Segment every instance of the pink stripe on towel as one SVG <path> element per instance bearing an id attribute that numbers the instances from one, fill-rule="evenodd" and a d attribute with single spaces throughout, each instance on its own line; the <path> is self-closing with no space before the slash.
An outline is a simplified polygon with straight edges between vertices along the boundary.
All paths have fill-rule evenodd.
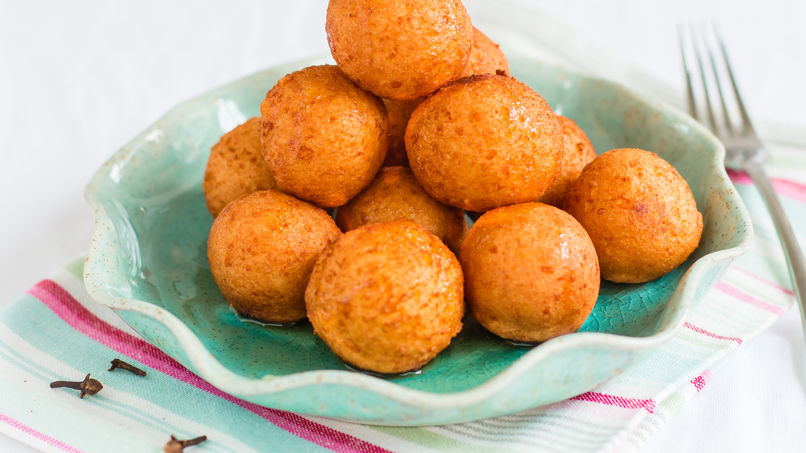
<path id="1" fill-rule="evenodd" d="M 776 191 L 776 192 L 789 198 L 801 202 L 806 203 L 806 185 L 791 180 L 776 178 L 772 178 L 772 183 Z M 752 185 L 753 183 L 751 178 L 744 172 L 728 169 L 727 171 L 730 178 L 734 183 L 741 185 Z"/>
<path id="2" fill-rule="evenodd" d="M 573 400 L 586 401 L 630 409 L 635 409 L 642 408 L 646 410 L 650 413 L 653 413 L 656 403 L 651 399 L 642 399 L 628 398 L 596 392 L 586 392 L 569 399 Z"/>
<path id="3" fill-rule="evenodd" d="M 702 389 L 707 383 L 710 380 L 711 374 L 710 370 L 706 370 L 695 378 L 690 381 L 694 386 L 698 393 Z"/>
<path id="4" fill-rule="evenodd" d="M 756 298 L 751 295 L 740 290 L 721 281 L 715 285 L 717 290 L 735 298 L 764 310 L 775 314 L 779 316 L 784 313 L 784 309 L 780 307 L 773 305 Z"/>
<path id="5" fill-rule="evenodd" d="M 151 344 L 122 331 L 98 318 L 77 301 L 70 293 L 51 280 L 42 280 L 28 292 L 41 301 L 73 328 L 96 341 L 150 367 L 239 406 L 250 411 L 281 428 L 299 437 L 321 446 L 338 452 L 351 453 L 365 452 L 380 453 L 389 451 L 378 446 L 312 421 L 293 413 L 271 409 L 239 399 L 218 389 L 191 372 L 172 358 Z"/>
<path id="6" fill-rule="evenodd" d="M 776 289 L 786 294 L 790 295 L 794 295 L 793 291 L 778 284 L 749 271 L 734 265 L 732 268 L 743 273 Z"/>
<path id="7" fill-rule="evenodd" d="M 80 453 L 82 451 L 63 442 L 38 431 L 5 414 L 0 413 L 0 421 L 19 430 L 40 441 L 64 451 L 75 453 Z"/>
<path id="8" fill-rule="evenodd" d="M 729 340 L 739 343 L 737 344 L 742 344 L 742 339 L 737 337 L 732 337 L 724 336 L 713 333 L 691 324 L 685 321 L 684 326 L 693 331 L 715 339 Z"/>

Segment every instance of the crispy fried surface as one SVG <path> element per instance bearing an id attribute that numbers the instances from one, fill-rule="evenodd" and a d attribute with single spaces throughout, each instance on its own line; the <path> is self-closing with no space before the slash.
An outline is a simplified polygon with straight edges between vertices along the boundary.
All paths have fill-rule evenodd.
<path id="1" fill-rule="evenodd" d="M 468 228 L 462 210 L 444 205 L 431 198 L 420 186 L 410 169 L 404 167 L 396 166 L 382 168 L 372 183 L 367 188 L 345 205 L 339 208 L 336 217 L 336 224 L 345 232 L 367 224 L 387 222 L 395 220 L 408 220 L 413 221 L 441 239 L 454 251 L 458 252 L 462 240 Z"/>
<path id="2" fill-rule="evenodd" d="M 388 145 L 388 125 L 386 111 L 381 100 L 352 83 L 336 66 L 324 65 L 306 68 L 283 77 L 268 93 L 261 105 L 263 156 L 280 190 L 323 207 L 335 207 L 345 203 L 370 183 L 384 159 Z"/>
<path id="3" fill-rule="evenodd" d="M 599 257 L 603 279 L 621 283 L 638 283 L 648 281 L 664 275 L 685 261 L 698 245 L 703 227 L 703 220 L 688 184 L 670 164 L 653 153 L 637 149 L 615 149 L 602 154 L 587 166 L 567 194 L 564 208 L 585 227 L 594 243 Z"/>
<path id="4" fill-rule="evenodd" d="M 483 33 L 475 27 L 473 29 L 473 41 L 468 62 L 461 76 L 466 77 L 471 75 L 490 74 L 496 74 L 504 76 L 510 76 L 510 71 L 507 59 L 499 46 Z"/>
<path id="5" fill-rule="evenodd" d="M 398 373 L 420 368 L 448 346 L 451 340 L 460 330 L 464 309 L 462 272 L 457 259 L 439 239 L 421 227 L 409 221 L 370 224 L 348 232 L 317 259 L 305 296 L 308 316 L 316 332 L 341 359 L 359 368 L 382 373 Z"/>
<path id="6" fill-rule="evenodd" d="M 562 206 L 565 195 L 571 184 L 578 178 L 585 166 L 596 158 L 596 153 L 592 144 L 583 130 L 571 119 L 561 115 L 556 115 L 563 133 L 564 145 L 562 156 L 562 163 L 556 180 L 541 198 L 541 202 L 555 206 Z"/>
<path id="7" fill-rule="evenodd" d="M 314 261 L 323 249 L 340 237 L 341 233 L 333 221 L 323 210 L 278 191 L 270 190 L 256 192 L 238 199 L 228 205 L 214 221 L 208 238 L 208 255 L 211 272 L 224 297 L 239 313 L 266 322 L 293 322 L 305 317 L 304 292 Z"/>
<path id="8" fill-rule="evenodd" d="M 211 149 L 206 168 L 202 185 L 208 209 L 215 216 L 230 202 L 242 196 L 256 191 L 275 188 L 276 184 L 262 157 L 262 150 L 260 140 L 260 118 L 255 117 L 248 120 L 222 136 L 220 140 Z"/>
<path id="9" fill-rule="evenodd" d="M 449 81 L 459 78 L 468 60 L 472 39 L 472 24 L 465 9 L 460 0 L 400 0 L 392 2 L 387 0 L 330 0 L 327 11 L 326 30 L 331 51 L 334 59 L 346 74 L 361 87 L 384 98 L 402 100 L 413 99 L 427 95 Z"/>
<path id="10" fill-rule="evenodd" d="M 416 177 L 430 195 L 443 203 L 471 211 L 484 211 L 501 206 L 537 200 L 554 181 L 558 172 L 563 143 L 560 127 L 555 115 L 545 100 L 523 83 L 511 78 L 495 75 L 482 75 L 469 77 L 445 86 L 418 106 L 413 113 L 406 130 L 406 147 L 411 167 Z"/>
<path id="11" fill-rule="evenodd" d="M 465 278 L 466 297 L 470 311 L 484 327 L 499 336 L 516 341 L 537 342 L 576 331 L 583 323 L 595 305 L 600 284 L 598 261 L 593 244 L 582 226 L 568 214 L 551 206 L 538 203 L 527 203 L 495 209 L 486 213 L 474 224 L 463 243 L 460 256 Z"/>

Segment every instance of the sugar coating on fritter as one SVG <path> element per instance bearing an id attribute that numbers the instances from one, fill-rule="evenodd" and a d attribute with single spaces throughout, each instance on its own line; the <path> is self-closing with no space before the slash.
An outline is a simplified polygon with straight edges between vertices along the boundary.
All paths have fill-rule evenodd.
<path id="1" fill-rule="evenodd" d="M 383 166 L 408 166 L 408 160 L 405 147 L 405 130 L 412 112 L 423 99 L 418 98 L 413 100 L 406 100 L 402 101 L 387 99 L 383 99 L 388 114 L 389 130 L 389 147 Z"/>
<path id="2" fill-rule="evenodd" d="M 208 209 L 214 217 L 230 202 L 242 196 L 260 190 L 274 189 L 277 185 L 263 159 L 260 138 L 261 125 L 260 118 L 254 117 L 225 134 L 221 138 L 211 149 L 206 168 L 202 185 Z"/>
<path id="3" fill-rule="evenodd" d="M 327 11 L 326 30 L 332 56 L 345 73 L 361 87 L 384 98 L 401 100 L 418 98 L 427 95 L 446 83 L 460 77 L 469 57 L 472 40 L 472 24 L 465 9 L 460 0 L 330 0 Z"/>
<path id="4" fill-rule="evenodd" d="M 420 368 L 448 346 L 451 340 L 461 329 L 464 310 L 462 272 L 456 257 L 438 238 L 411 221 L 396 221 L 367 225 L 348 232 L 318 258 L 305 294 L 307 312 L 315 332 L 330 348 L 346 362 L 361 369 L 382 373 L 399 373 Z"/>
<path id="5" fill-rule="evenodd" d="M 640 283 L 655 279 L 669 272 L 684 262 L 697 247 L 702 233 L 703 220 L 688 184 L 672 165 L 653 153 L 638 149 L 615 149 L 600 155 L 584 169 L 579 178 L 573 183 L 566 196 L 564 208 L 584 226 L 594 243 L 599 259 L 603 278 L 617 283 Z"/>
<path id="6" fill-rule="evenodd" d="M 541 198 L 541 202 L 560 207 L 571 184 L 578 178 L 585 166 L 596 158 L 595 149 L 585 133 L 573 120 L 565 116 L 557 115 L 563 133 L 564 145 L 560 170 L 556 180 Z"/>
<path id="7" fill-rule="evenodd" d="M 510 76 L 510 71 L 507 59 L 498 45 L 474 26 L 473 41 L 468 62 L 463 72 L 462 77 L 473 75 L 490 74 L 496 74 L 504 76 Z"/>
<path id="8" fill-rule="evenodd" d="M 491 210 L 481 216 L 473 226 L 463 242 L 460 257 L 465 278 L 466 298 L 470 312 L 486 329 L 503 338 L 526 342 L 539 342 L 578 330 L 594 307 L 600 284 L 599 268 L 595 249 L 585 230 L 574 218 L 557 208 L 539 203 L 526 203 Z"/>
<path id="9" fill-rule="evenodd" d="M 315 260 L 323 249 L 340 237 L 341 233 L 331 218 L 323 210 L 278 191 L 270 190 L 256 192 L 229 203 L 214 221 L 208 239 L 208 257 L 212 274 L 225 299 L 241 314 L 261 321 L 283 323 L 296 321 L 305 318 L 304 291 Z"/>
<path id="10" fill-rule="evenodd" d="M 537 200 L 555 180 L 559 168 L 563 142 L 560 126 L 552 109 L 544 99 L 523 83 L 511 78 L 495 75 L 481 75 L 462 79 L 446 86 L 420 104 L 413 112 L 406 131 L 406 147 L 411 168 L 418 180 L 430 195 L 443 203 L 471 211 L 481 212 L 501 206 Z"/>
<path id="11" fill-rule="evenodd" d="M 335 223 L 345 232 L 367 224 L 387 222 L 395 220 L 408 220 L 413 221 L 441 239 L 451 250 L 458 252 L 462 240 L 467 230 L 467 224 L 462 210 L 444 205 L 430 197 L 422 188 L 409 168 L 396 166 L 382 168 L 372 183 L 358 195 L 338 210 Z"/>
<path id="12" fill-rule="evenodd" d="M 263 156 L 280 190 L 323 207 L 333 207 L 342 205 L 368 185 L 383 162 L 388 146 L 388 127 L 386 111 L 380 99 L 356 86 L 334 65 L 308 67 L 283 77 L 268 93 L 261 105 Z"/>

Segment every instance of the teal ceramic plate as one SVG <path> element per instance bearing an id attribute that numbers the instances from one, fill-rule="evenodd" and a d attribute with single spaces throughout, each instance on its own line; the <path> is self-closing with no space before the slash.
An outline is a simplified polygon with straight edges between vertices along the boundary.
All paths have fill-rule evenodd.
<path id="1" fill-rule="evenodd" d="M 351 371 L 314 335 L 308 322 L 285 328 L 258 325 L 240 320 L 224 301 L 209 273 L 206 251 L 206 236 L 213 220 L 206 208 L 200 184 L 210 148 L 223 133 L 255 114 L 266 92 L 285 73 L 326 60 L 304 61 L 272 68 L 221 87 L 177 106 L 111 157 L 90 181 L 85 194 L 95 213 L 96 226 L 85 268 L 85 284 L 93 298 L 117 310 L 118 314 L 144 337 L 221 390 L 252 402 L 277 409 L 375 424 L 416 425 L 454 423 L 510 413 L 572 397 L 619 373 L 637 351 L 661 344 L 678 328 L 691 304 L 709 290 L 732 259 L 746 249 L 752 233 L 748 214 L 723 169 L 723 148 L 716 139 L 688 117 L 671 108 L 612 83 L 576 74 L 523 57 L 510 57 L 513 74 L 541 93 L 558 112 L 571 117 L 586 131 L 599 152 L 618 147 L 637 147 L 653 150 L 672 163 L 689 182 L 705 221 L 701 244 L 689 261 L 663 278 L 641 285 L 604 284 L 594 311 L 578 333 L 557 338 L 535 347 L 516 346 L 490 335 L 470 319 L 452 345 L 417 374 L 382 378 Z"/>

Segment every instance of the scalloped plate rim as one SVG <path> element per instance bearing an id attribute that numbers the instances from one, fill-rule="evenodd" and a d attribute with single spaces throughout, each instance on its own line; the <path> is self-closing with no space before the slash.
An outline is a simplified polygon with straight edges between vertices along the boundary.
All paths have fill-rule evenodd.
<path id="1" fill-rule="evenodd" d="M 457 392 L 439 393 L 413 389 L 370 375 L 344 370 L 313 370 L 281 376 L 268 375 L 253 379 L 240 376 L 222 365 L 182 321 L 166 310 L 146 301 L 115 297 L 94 288 L 102 288 L 88 271 L 84 270 L 84 281 L 87 291 L 94 300 L 113 309 L 133 311 L 149 317 L 164 325 L 175 337 L 185 352 L 193 351 L 201 354 L 186 354 L 197 374 L 220 389 L 238 396 L 276 393 L 314 385 L 335 384 L 359 387 L 399 402 L 438 409 L 467 406 L 486 399 L 517 378 L 523 370 L 533 367 L 549 355 L 590 345 L 607 346 L 622 351 L 638 351 L 662 344 L 682 326 L 684 317 L 693 302 L 693 293 L 702 274 L 714 264 L 742 256 L 753 242 L 753 225 L 745 205 L 729 178 L 724 166 L 724 147 L 704 126 L 670 105 L 650 96 L 643 95 L 615 82 L 554 65 L 546 64 L 566 73 L 608 85 L 635 99 L 671 115 L 707 139 L 713 147 L 716 173 L 726 183 L 726 187 L 716 187 L 721 191 L 727 191 L 730 199 L 738 209 L 737 223 L 745 225 L 745 235 L 736 246 L 707 254 L 695 261 L 682 277 L 671 297 L 665 316 L 671 317 L 665 328 L 650 336 L 636 337 L 596 332 L 577 332 L 552 339 L 526 353 L 496 375 L 478 386 Z M 93 175 L 83 193 L 94 214 L 95 224 L 86 261 L 91 262 L 96 256 L 92 253 L 103 241 L 102 227 L 109 226 L 109 219 L 101 203 L 94 198 L 93 191 L 94 182 L 105 175 L 104 169 L 110 164 L 124 160 L 133 152 L 130 145 L 142 141 L 155 129 L 177 112 L 204 97 L 211 96 L 264 72 L 280 66 L 322 61 L 321 56 L 276 65 L 240 78 L 177 104 L 113 154 Z"/>

